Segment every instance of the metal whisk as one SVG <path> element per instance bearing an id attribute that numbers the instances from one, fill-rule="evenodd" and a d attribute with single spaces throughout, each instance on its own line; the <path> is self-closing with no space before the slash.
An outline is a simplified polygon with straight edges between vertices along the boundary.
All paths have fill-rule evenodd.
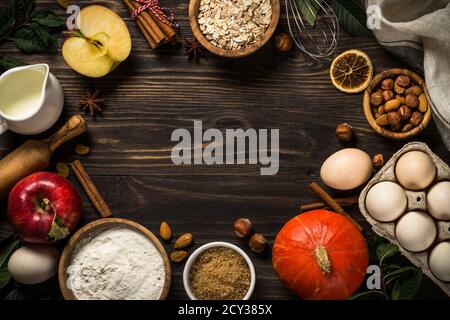
<path id="1" fill-rule="evenodd" d="M 339 31 L 337 17 L 332 8 L 325 1 L 313 0 L 285 0 L 286 6 L 286 12 L 289 30 L 296 46 L 311 57 L 317 60 L 329 57 L 336 50 Z M 317 18 L 314 26 L 310 26 L 308 22 L 303 18 L 297 1 L 303 1 L 309 10 L 313 13 L 312 3 L 314 2 L 318 9 Z"/>

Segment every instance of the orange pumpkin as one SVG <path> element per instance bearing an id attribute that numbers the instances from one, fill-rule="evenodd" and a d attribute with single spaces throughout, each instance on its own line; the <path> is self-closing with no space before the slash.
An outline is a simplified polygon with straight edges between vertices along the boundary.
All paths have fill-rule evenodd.
<path id="1" fill-rule="evenodd" d="M 322 210 L 315 210 L 298 215 L 289 221 L 281 230 L 274 241 L 272 261 L 274 269 L 283 283 L 301 297 L 305 299 L 322 299 L 331 300 L 344 299 L 350 296 L 358 289 L 365 277 L 368 264 L 368 252 L 365 240 L 356 226 L 346 217 L 333 212 Z"/>

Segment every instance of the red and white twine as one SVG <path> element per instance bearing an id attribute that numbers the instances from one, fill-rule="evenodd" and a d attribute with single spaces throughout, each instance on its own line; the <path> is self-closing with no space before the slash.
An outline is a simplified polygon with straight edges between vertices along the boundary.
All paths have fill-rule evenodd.
<path id="1" fill-rule="evenodd" d="M 132 16 L 134 19 L 144 11 L 148 9 L 154 14 L 157 19 L 166 24 L 177 29 L 178 25 L 175 21 L 173 11 L 169 8 L 160 6 L 158 0 L 133 0 L 136 2 L 141 4 L 142 6 L 132 12 Z"/>

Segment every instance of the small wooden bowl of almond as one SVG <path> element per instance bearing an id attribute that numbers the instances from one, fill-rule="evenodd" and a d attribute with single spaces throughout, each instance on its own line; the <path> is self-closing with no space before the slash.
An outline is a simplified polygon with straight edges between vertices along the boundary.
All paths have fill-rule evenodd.
<path id="1" fill-rule="evenodd" d="M 374 77 L 365 92 L 363 102 L 364 113 L 369 123 L 374 130 L 381 135 L 389 138 L 399 140 L 408 138 L 416 135 L 424 130 L 431 120 L 431 109 L 425 82 L 421 76 L 407 69 L 394 68 L 381 72 Z"/>
<path id="2" fill-rule="evenodd" d="M 267 43 L 273 34 L 278 23 L 280 15 L 280 0 L 275 0 L 190 0 L 189 9 L 189 18 L 192 31 L 194 35 L 201 45 L 211 52 L 222 57 L 235 58 L 244 57 L 256 51 Z"/>

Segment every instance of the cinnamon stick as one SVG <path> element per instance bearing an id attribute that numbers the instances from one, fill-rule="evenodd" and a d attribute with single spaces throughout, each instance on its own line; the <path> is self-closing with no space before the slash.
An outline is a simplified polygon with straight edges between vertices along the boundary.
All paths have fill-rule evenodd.
<path id="1" fill-rule="evenodd" d="M 314 193 L 316 193 L 331 209 L 337 213 L 345 215 L 348 218 L 355 224 L 360 231 L 364 230 L 363 229 L 342 207 L 318 184 L 315 182 L 310 183 L 310 187 Z"/>
<path id="2" fill-rule="evenodd" d="M 148 27 L 154 32 L 156 36 L 155 40 L 158 44 L 163 41 L 167 41 L 168 38 L 166 36 L 152 17 L 147 11 L 143 11 L 137 18 L 141 17 L 144 22 L 144 26 L 146 23 Z M 137 3 L 129 0 L 123 0 L 126 2 L 132 6 L 133 10 L 139 9 L 141 5 Z"/>
<path id="3" fill-rule="evenodd" d="M 93 205 L 96 209 L 102 218 L 111 217 L 112 213 L 109 207 L 106 203 L 104 199 L 101 195 L 91 179 L 88 174 L 79 160 L 77 160 L 71 163 L 71 167 L 75 175 L 82 186 Z"/>
<path id="4" fill-rule="evenodd" d="M 166 36 L 168 42 L 173 42 L 174 39 L 175 41 L 176 33 L 175 29 L 166 23 L 163 23 L 165 22 L 159 20 L 152 12 L 149 12 L 149 13 L 153 19 Z"/>
<path id="5" fill-rule="evenodd" d="M 313 203 L 305 204 L 300 206 L 300 208 L 301 212 L 302 212 L 319 209 L 323 209 L 328 207 L 327 203 L 321 202 L 315 202 Z M 344 198 L 338 198 L 334 200 L 340 205 L 340 206 L 345 207 L 353 205 L 358 202 L 358 198 L 356 197 L 348 197 Z"/>
<path id="6" fill-rule="evenodd" d="M 147 42 L 150 46 L 153 49 L 157 47 L 157 44 L 151 35 L 146 29 L 143 24 L 139 21 L 136 21 L 137 25 L 141 32 L 144 36 Z"/>

